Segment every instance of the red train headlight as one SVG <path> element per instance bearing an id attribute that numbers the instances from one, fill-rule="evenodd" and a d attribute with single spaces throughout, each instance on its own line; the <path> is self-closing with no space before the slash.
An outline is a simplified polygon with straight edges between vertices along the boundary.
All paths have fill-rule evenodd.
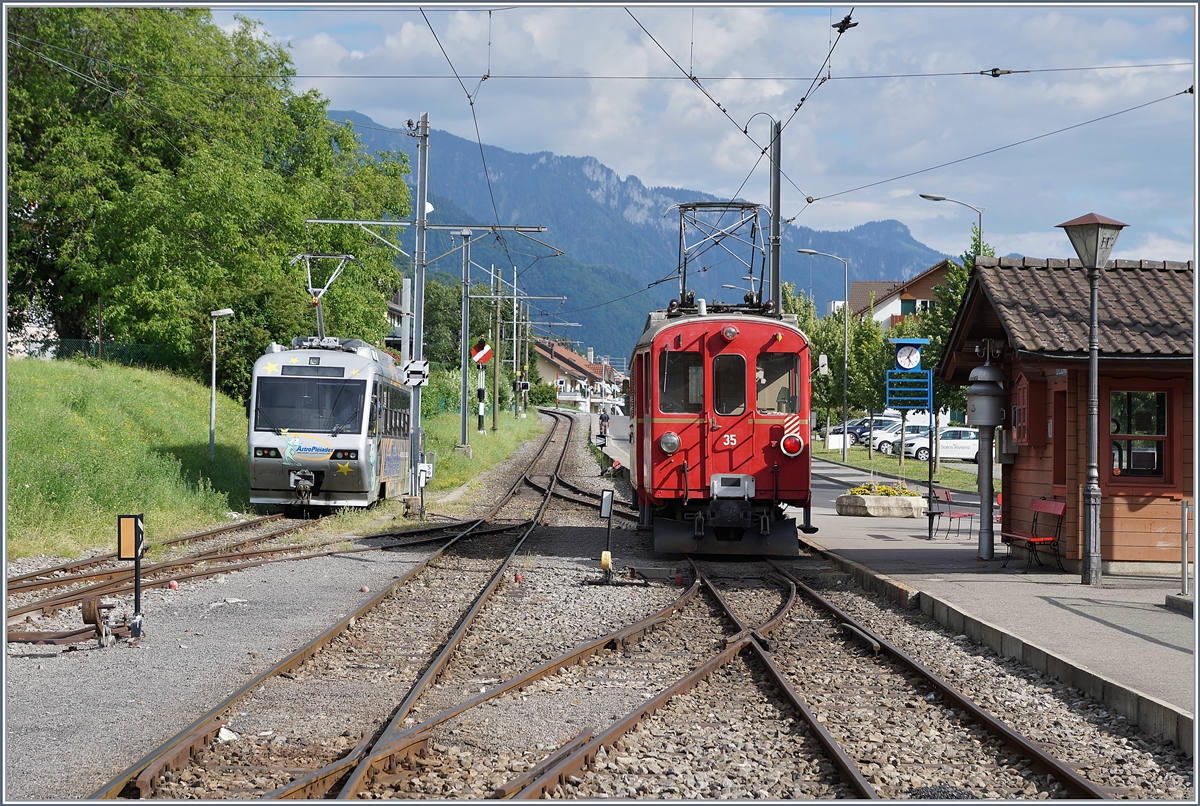
<path id="1" fill-rule="evenodd" d="M 666 454 L 671 455 L 678 451 L 681 446 L 681 442 L 680 438 L 676 433 L 668 431 L 661 436 L 659 442 L 660 447 Z"/>
<path id="2" fill-rule="evenodd" d="M 722 335 L 726 341 L 733 341 L 739 334 L 738 329 L 734 326 L 730 325 L 725 327 L 722 331 Z"/>
<path id="3" fill-rule="evenodd" d="M 792 457 L 798 456 L 802 452 L 804 445 L 802 438 L 794 434 L 789 434 L 782 439 L 780 446 L 785 455 Z"/>

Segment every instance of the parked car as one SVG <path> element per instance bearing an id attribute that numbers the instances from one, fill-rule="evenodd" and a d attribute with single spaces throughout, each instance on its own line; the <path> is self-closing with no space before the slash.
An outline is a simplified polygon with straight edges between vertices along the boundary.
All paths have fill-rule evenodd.
<path id="1" fill-rule="evenodd" d="M 841 424 L 833 425 L 828 429 L 827 434 L 838 435 L 848 432 L 848 444 L 853 445 L 857 443 L 857 436 L 854 429 L 864 423 L 869 422 L 869 418 L 864 417 L 852 420 Z"/>
<path id="2" fill-rule="evenodd" d="M 942 430 L 939 435 L 939 456 L 944 459 L 953 458 L 970 460 L 968 461 L 978 462 L 979 439 L 977 429 L 970 428 L 950 427 Z M 928 434 L 906 439 L 904 444 L 905 456 L 912 456 L 918 461 L 929 461 L 929 443 Z"/>
<path id="3" fill-rule="evenodd" d="M 850 444 L 864 444 L 871 436 L 872 431 L 878 431 L 890 425 L 900 425 L 901 419 L 887 415 L 875 415 L 873 427 L 871 418 L 863 418 L 860 424 L 850 426 L 850 432 L 856 438 Z"/>
<path id="4" fill-rule="evenodd" d="M 897 451 L 903 441 L 900 437 L 900 424 L 896 423 L 876 432 L 872 443 L 873 449 L 885 454 L 891 454 Z M 927 434 L 930 427 L 926 425 L 905 424 L 904 429 L 904 439 Z"/>

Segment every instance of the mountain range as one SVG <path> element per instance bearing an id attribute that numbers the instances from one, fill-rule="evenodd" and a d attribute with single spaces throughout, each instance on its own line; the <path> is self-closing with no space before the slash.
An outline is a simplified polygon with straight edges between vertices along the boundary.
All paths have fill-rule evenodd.
<path id="1" fill-rule="evenodd" d="M 429 224 L 483 227 L 492 224 L 546 227 L 531 238 L 504 231 L 502 245 L 489 238 L 471 245 L 471 261 L 481 267 L 498 266 L 509 283 L 515 266 L 522 291 L 531 295 L 568 297 L 566 301 L 532 300 L 536 320 L 578 323 L 579 327 L 542 328 L 617 359 L 628 357 L 650 310 L 662 307 L 677 294 L 676 272 L 679 261 L 679 217 L 674 204 L 725 200 L 702 191 L 665 187 L 647 187 L 635 176 L 622 177 L 592 157 L 561 156 L 550 152 L 517 153 L 432 129 L 429 140 Z M 916 241 L 902 222 L 887 220 L 865 223 L 847 231 L 817 231 L 793 223 L 781 229 L 781 278 L 812 294 L 823 313 L 829 300 L 842 300 L 844 275 L 837 260 L 797 255 L 796 248 L 810 248 L 850 259 L 850 280 L 908 280 L 947 256 Z M 738 301 L 743 292 L 720 288 L 723 284 L 746 286 L 745 255 L 714 254 L 712 270 L 701 273 L 689 269 L 688 287 L 704 298 Z M 386 127 L 355 111 L 329 111 L 330 120 L 350 122 L 369 150 L 406 153 L 416 176 L 416 139 L 403 130 Z M 426 253 L 431 270 L 461 276 L 461 252 L 450 252 L 462 240 L 443 231 L 429 231 Z M 414 235 L 409 227 L 401 239 L 402 248 L 412 254 Z M 760 260 L 755 258 L 753 274 L 759 274 Z M 476 283 L 483 274 L 478 268 L 472 273 Z M 557 257 L 549 246 L 564 252 Z"/>

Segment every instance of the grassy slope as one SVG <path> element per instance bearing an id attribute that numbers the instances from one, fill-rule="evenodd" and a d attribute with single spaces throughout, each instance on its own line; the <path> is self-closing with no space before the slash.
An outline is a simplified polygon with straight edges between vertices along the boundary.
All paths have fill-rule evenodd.
<path id="1" fill-rule="evenodd" d="M 168 373 L 83 361 L 42 361 L 26 359 L 8 362 L 7 483 L 6 556 L 10 559 L 41 554 L 75 557 L 94 547 L 115 548 L 117 514 L 144 514 L 147 539 L 151 544 L 226 520 L 230 511 L 248 511 L 247 411 L 234 400 L 218 395 L 215 460 L 208 457 L 209 388 Z M 471 434 L 476 453 L 471 461 L 453 454 L 458 435 L 458 413 L 449 413 L 426 422 L 428 449 L 438 451 L 438 467 L 431 491 L 452 489 L 508 456 L 522 440 L 536 436 L 542 428 L 535 413 L 523 421 L 500 415 L 501 431 L 493 438 Z M 357 525 L 361 518 L 350 518 L 348 525 Z"/>

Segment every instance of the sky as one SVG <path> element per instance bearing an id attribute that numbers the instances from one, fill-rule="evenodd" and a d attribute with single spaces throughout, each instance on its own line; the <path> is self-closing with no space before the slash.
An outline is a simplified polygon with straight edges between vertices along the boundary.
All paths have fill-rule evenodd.
<path id="1" fill-rule="evenodd" d="M 799 6 L 734 4 L 454 6 L 213 6 L 214 21 L 230 28 L 239 14 L 262 22 L 262 35 L 287 45 L 297 70 L 296 90 L 318 89 L 333 109 L 358 111 L 391 128 L 428 112 L 431 128 L 513 151 L 594 157 L 624 177 L 635 176 L 646 186 L 670 186 L 769 203 L 769 160 L 763 157 L 774 118 L 782 123 L 782 218 L 817 230 L 847 230 L 869 221 L 895 219 L 909 226 L 915 239 L 949 255 L 966 252 L 982 207 L 984 238 L 1000 256 L 1075 257 L 1060 224 L 1092 211 L 1127 224 L 1112 255 L 1115 259 L 1194 260 L 1197 208 L 1195 67 L 1197 7 L 1192 4 L 1103 4 Z M 854 25 L 841 34 L 832 27 L 849 14 Z M 961 202 L 922 200 L 921 193 L 939 195 Z M 431 167 L 436 163 L 436 138 L 431 138 Z"/>

